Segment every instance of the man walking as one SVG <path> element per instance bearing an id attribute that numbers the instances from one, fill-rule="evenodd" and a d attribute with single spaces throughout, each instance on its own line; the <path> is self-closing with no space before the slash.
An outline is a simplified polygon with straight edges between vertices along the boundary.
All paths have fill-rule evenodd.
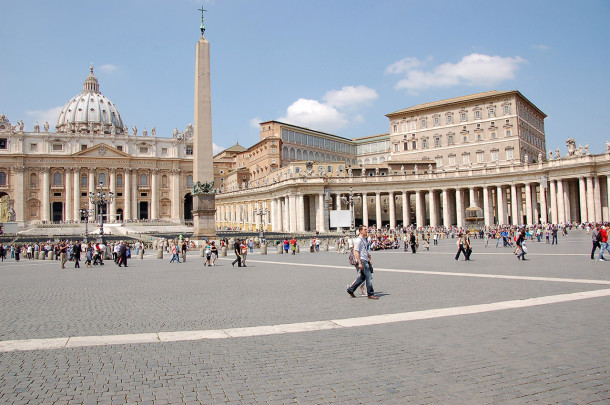
<path id="1" fill-rule="evenodd" d="M 558 243 L 557 238 L 558 230 L 556 226 L 554 225 L 551 231 L 552 239 L 552 245 Z"/>
<path id="2" fill-rule="evenodd" d="M 598 223 L 595 227 L 594 226 L 591 232 L 590 231 L 592 242 L 592 249 L 591 254 L 590 256 L 591 260 L 595 260 L 595 253 L 596 249 L 602 247 L 600 246 L 601 238 L 602 236 L 600 232 L 600 227 Z"/>
<path id="3" fill-rule="evenodd" d="M 367 228 L 361 224 L 359 227 L 359 237 L 356 238 L 354 244 L 354 255 L 358 263 L 356 266 L 359 271 L 359 275 L 356 279 L 347 289 L 347 293 L 353 298 L 355 298 L 354 291 L 364 282 L 366 282 L 367 292 L 368 299 L 379 299 L 379 297 L 375 295 L 372 283 L 372 260 L 369 253 L 369 247 L 367 239 Z"/>
<path id="4" fill-rule="evenodd" d="M 236 262 L 238 263 L 238 267 L 242 267 L 241 260 L 241 245 L 239 240 L 237 239 L 235 239 L 234 247 L 234 251 L 236 255 L 236 259 L 232 262 L 232 266 L 234 266 Z"/>
<path id="5" fill-rule="evenodd" d="M 61 269 L 65 269 L 65 264 L 67 261 L 67 249 L 68 247 L 65 241 L 62 241 L 60 245 L 59 246 L 59 251 L 60 259 Z"/>
<path id="6" fill-rule="evenodd" d="M 73 247 L 72 252 L 75 263 L 75 268 L 80 268 L 80 264 L 79 263 L 81 259 L 82 247 L 82 246 L 79 241 L 76 241 L 75 245 Z"/>
<path id="7" fill-rule="evenodd" d="M 121 241 L 119 245 L 118 254 L 117 253 L 118 259 L 118 267 L 125 266 L 123 267 L 128 267 L 127 262 L 127 247 L 124 241 Z"/>
<path id="8" fill-rule="evenodd" d="M 603 225 L 602 224 L 600 231 L 599 231 L 601 235 L 601 240 L 600 242 L 601 246 L 600 251 L 598 255 L 598 260 L 601 261 L 605 261 L 605 259 L 603 256 L 604 250 L 608 251 L 610 254 L 610 250 L 608 247 L 608 237 L 607 228 Z"/>

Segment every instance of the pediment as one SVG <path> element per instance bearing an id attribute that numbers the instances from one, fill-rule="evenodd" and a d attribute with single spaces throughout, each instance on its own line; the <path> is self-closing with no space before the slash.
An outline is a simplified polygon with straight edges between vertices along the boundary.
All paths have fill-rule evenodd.
<path id="1" fill-rule="evenodd" d="M 128 158 L 132 157 L 128 154 L 104 143 L 102 143 L 86 149 L 73 154 L 72 156 L 77 157 L 84 157 L 101 158 L 99 157 L 108 158 Z"/>

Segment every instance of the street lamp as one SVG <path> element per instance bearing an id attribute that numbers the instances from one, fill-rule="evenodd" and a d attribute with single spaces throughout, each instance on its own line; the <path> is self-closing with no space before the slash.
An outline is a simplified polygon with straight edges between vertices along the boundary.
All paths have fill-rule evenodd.
<path id="1" fill-rule="evenodd" d="M 263 220 L 265 216 L 269 214 L 269 210 L 267 208 L 263 208 L 262 203 L 259 203 L 259 208 L 254 209 L 253 214 L 255 216 L 259 215 L 260 225 L 259 234 L 259 238 L 262 244 L 262 242 L 264 238 L 264 224 Z"/>
<path id="2" fill-rule="evenodd" d="M 81 219 L 82 221 L 84 218 L 85 224 L 85 231 L 84 240 L 85 246 L 88 242 L 88 225 L 89 211 L 90 210 L 82 208 L 84 209 L 80 209 L 80 213 Z"/>
<path id="3" fill-rule="evenodd" d="M 98 223 L 100 230 L 100 237 L 102 241 L 102 244 L 106 244 L 103 228 L 103 223 L 104 223 L 102 211 L 102 206 L 112 202 L 114 198 L 114 193 L 110 192 L 106 193 L 103 189 L 103 182 L 100 182 L 99 184 L 97 193 L 89 192 L 89 198 L 91 203 L 96 206 L 98 214 Z"/>
<path id="4" fill-rule="evenodd" d="M 341 196 L 341 200 L 346 204 L 348 205 L 350 209 L 351 219 L 350 230 L 350 234 L 355 237 L 356 236 L 355 223 L 354 203 L 355 199 L 360 198 L 360 196 L 354 196 L 353 189 L 354 188 L 350 187 L 349 197 L 343 196 Z"/>

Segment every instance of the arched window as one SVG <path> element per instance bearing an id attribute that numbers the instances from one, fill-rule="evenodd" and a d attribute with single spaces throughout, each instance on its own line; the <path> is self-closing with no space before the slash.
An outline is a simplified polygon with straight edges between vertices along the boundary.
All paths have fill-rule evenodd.
<path id="1" fill-rule="evenodd" d="M 380 157 L 379 159 L 379 163 L 384 163 L 385 161 L 385 157 Z"/>
<path id="2" fill-rule="evenodd" d="M 192 187 L 193 185 L 193 177 L 192 175 L 188 175 L 187 178 L 187 185 L 188 187 Z"/>
<path id="3" fill-rule="evenodd" d="M 62 177 L 61 173 L 57 172 L 53 174 L 53 185 L 56 186 L 61 186 L 62 184 Z"/>
<path id="4" fill-rule="evenodd" d="M 31 173 L 30 176 L 30 187 L 37 187 L 37 174 L 35 173 Z"/>
<path id="5" fill-rule="evenodd" d="M 311 151 L 309 151 L 309 160 L 312 161 L 314 160 L 314 153 Z"/>
<path id="6" fill-rule="evenodd" d="M 167 175 L 163 175 L 162 178 L 162 188 L 167 188 L 168 186 L 168 179 Z"/>
<path id="7" fill-rule="evenodd" d="M 6 186 L 7 184 L 7 177 L 5 172 L 0 172 L 0 186 Z"/>
<path id="8" fill-rule="evenodd" d="M 320 160 L 320 156 L 319 152 L 316 152 L 315 155 L 315 159 L 313 160 L 318 161 Z"/>
<path id="9" fill-rule="evenodd" d="M 106 174 L 104 173 L 99 173 L 98 178 L 98 184 L 105 185 L 106 185 Z"/>
<path id="10" fill-rule="evenodd" d="M 122 187 L 123 185 L 123 176 L 120 174 L 118 174 L 116 180 L 117 185 L 118 187 Z"/>
<path id="11" fill-rule="evenodd" d="M 378 161 L 377 157 L 373 157 L 372 160 L 372 164 L 377 164 L 378 162 Z"/>
<path id="12" fill-rule="evenodd" d="M 147 176 L 146 174 L 141 174 L 140 177 L 140 184 L 141 186 L 145 186 L 148 185 Z"/>
<path id="13" fill-rule="evenodd" d="M 297 154 L 296 156 L 297 160 L 302 160 L 302 152 L 299 148 L 299 150 L 297 150 Z"/>
<path id="14" fill-rule="evenodd" d="M 289 155 L 288 149 L 287 147 L 283 147 L 282 156 L 284 159 L 288 159 Z"/>
<path id="15" fill-rule="evenodd" d="M 370 160 L 371 159 L 367 158 L 364 160 L 364 164 L 370 164 Z"/>
<path id="16" fill-rule="evenodd" d="M 290 159 L 295 159 L 295 150 L 294 148 L 290 148 Z"/>

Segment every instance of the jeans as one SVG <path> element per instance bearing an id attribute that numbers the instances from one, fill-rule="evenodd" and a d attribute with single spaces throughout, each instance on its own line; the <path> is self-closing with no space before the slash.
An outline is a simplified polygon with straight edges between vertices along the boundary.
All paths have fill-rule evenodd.
<path id="1" fill-rule="evenodd" d="M 600 251 L 598 255 L 598 259 L 604 259 L 603 256 L 604 250 L 608 251 L 609 254 L 610 252 L 610 250 L 607 242 L 601 242 L 601 246 Z"/>
<path id="2" fill-rule="evenodd" d="M 559 243 L 557 241 L 557 235 L 553 235 L 552 238 L 552 243 L 550 244 L 555 244 Z"/>
<path id="3" fill-rule="evenodd" d="M 591 259 L 594 259 L 595 251 L 596 249 L 601 247 L 600 244 L 600 242 L 596 241 L 592 241 L 592 248 L 591 255 Z"/>
<path id="4" fill-rule="evenodd" d="M 372 275 L 370 269 L 370 265 L 368 261 L 362 261 L 363 269 L 359 271 L 359 275 L 349 288 L 346 290 L 350 293 L 353 293 L 362 283 L 366 281 L 367 291 L 367 295 L 370 296 L 374 295 L 374 291 L 372 283 Z M 358 265 L 355 266 L 359 269 Z"/>

